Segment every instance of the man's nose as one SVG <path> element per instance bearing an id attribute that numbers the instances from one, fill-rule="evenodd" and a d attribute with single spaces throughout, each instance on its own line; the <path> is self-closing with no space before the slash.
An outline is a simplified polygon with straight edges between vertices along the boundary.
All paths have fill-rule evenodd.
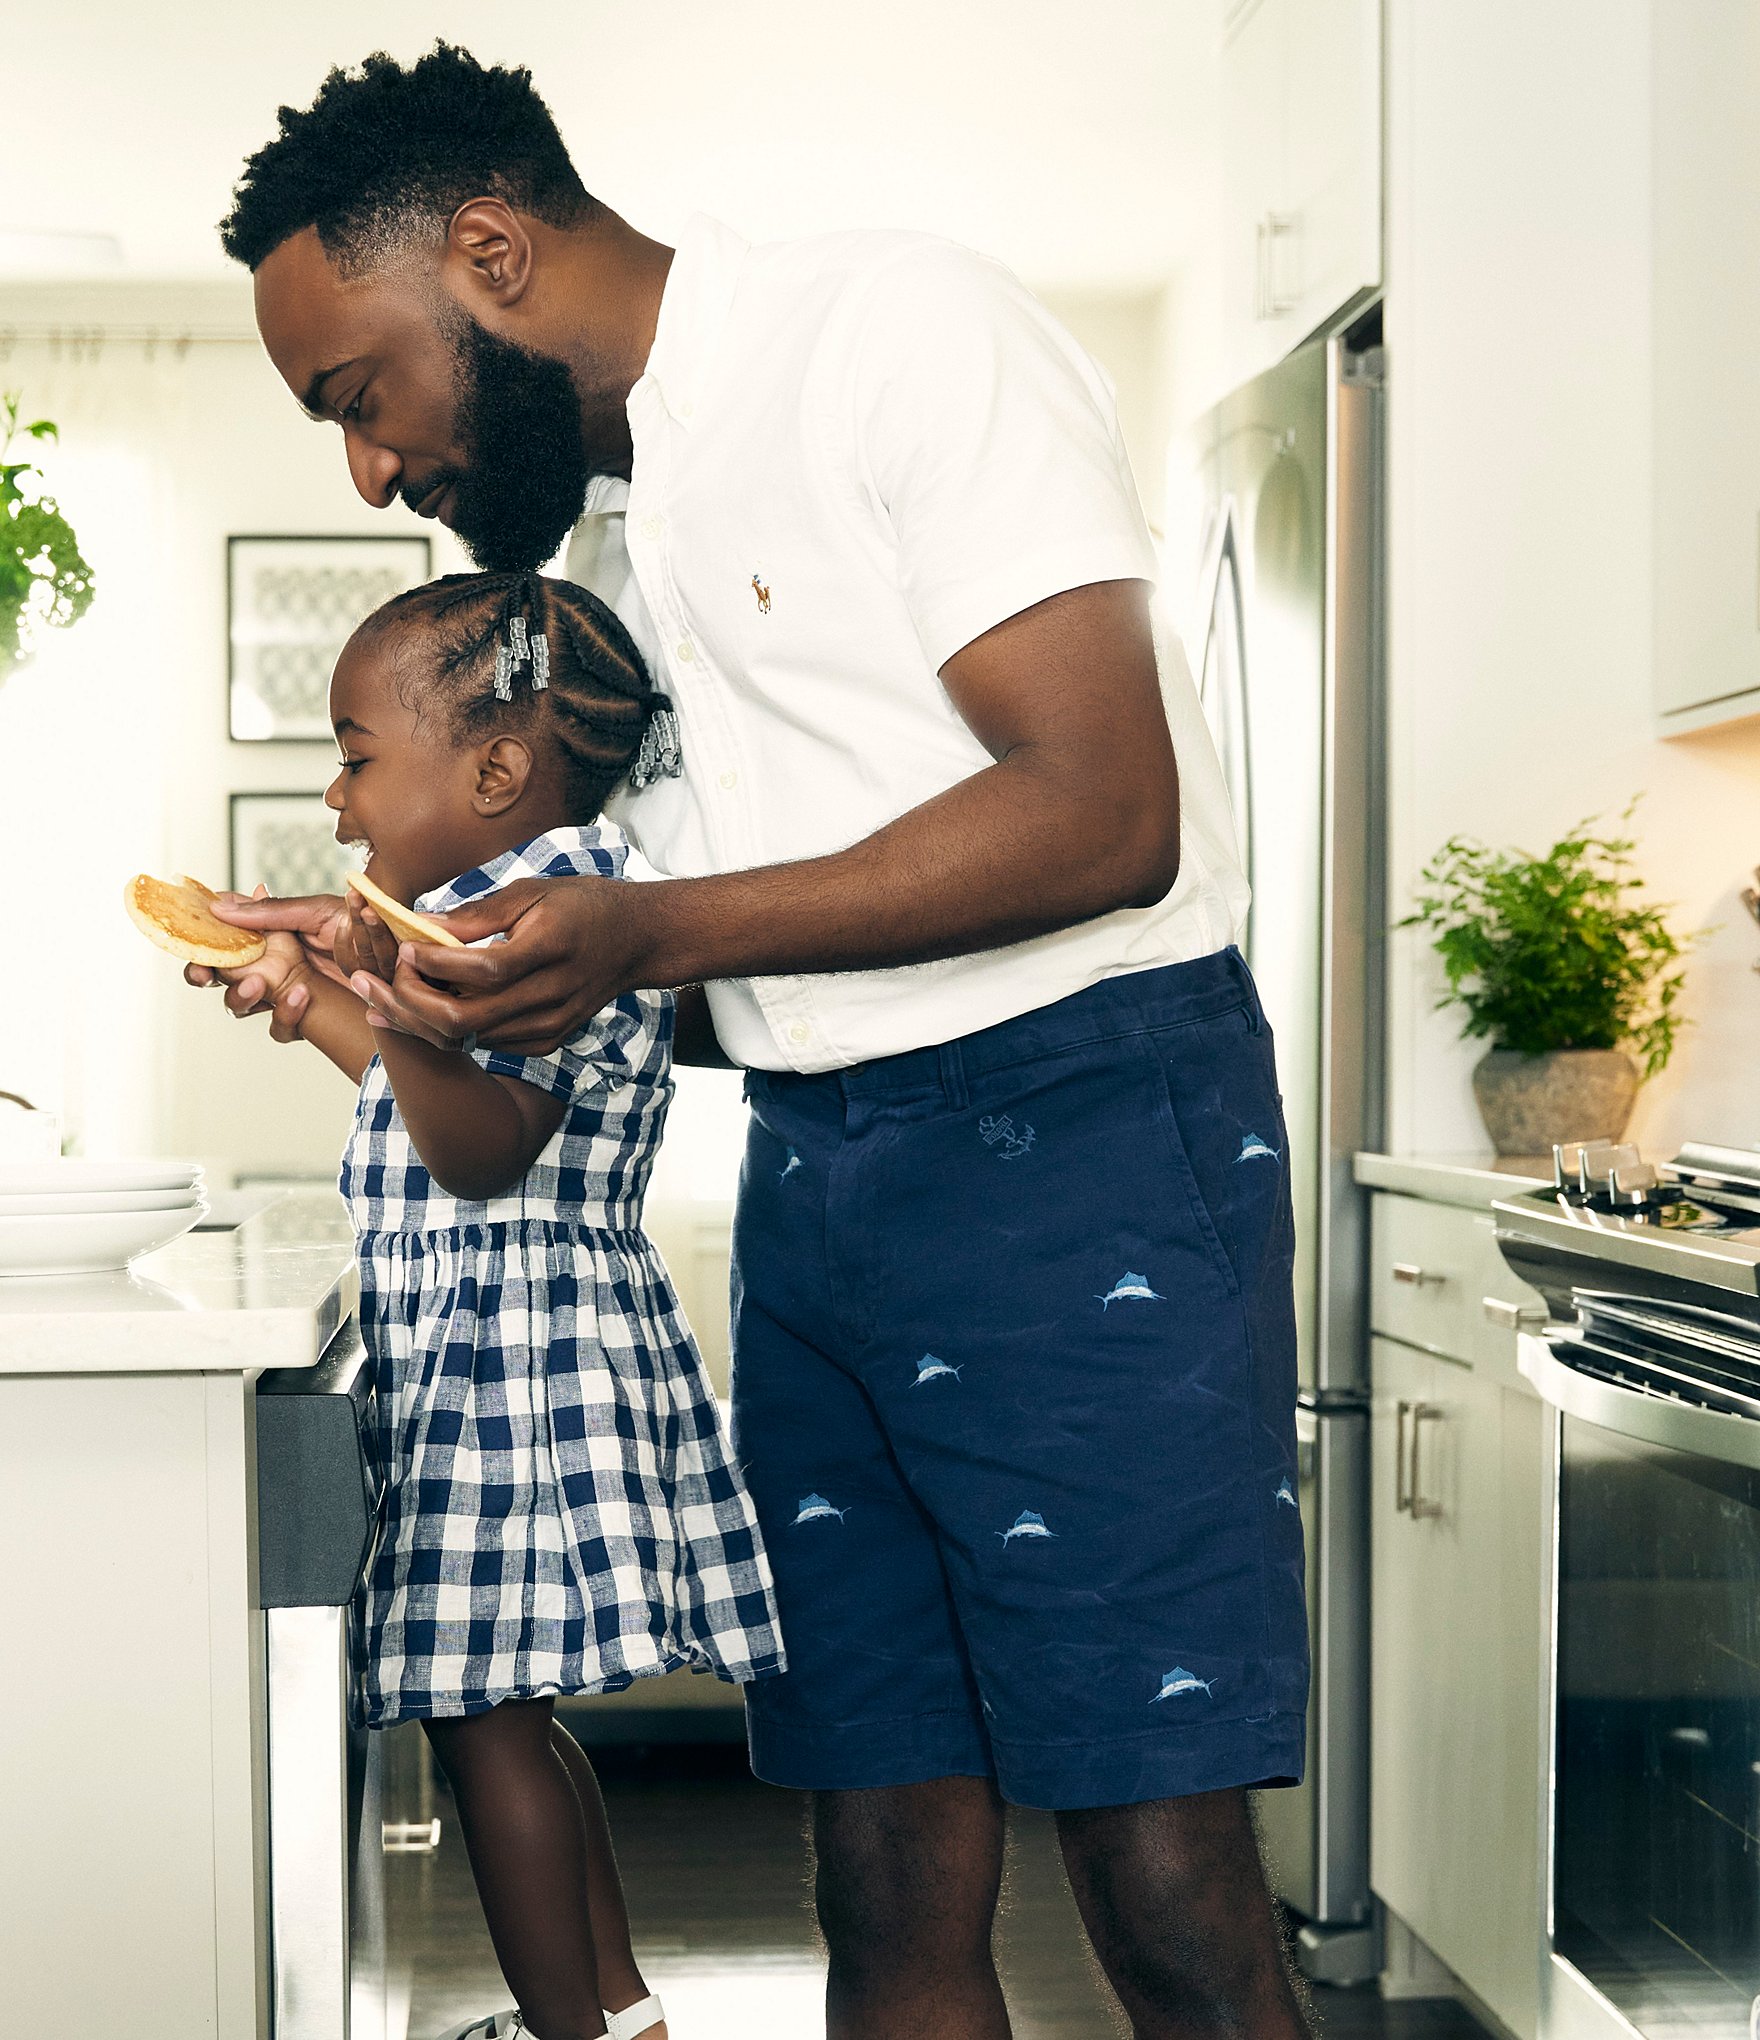
<path id="1" fill-rule="evenodd" d="M 359 494 L 372 508 L 386 508 L 394 501 L 403 471 L 402 459 L 389 449 L 375 445 L 357 433 L 349 432 L 344 436 L 351 477 Z"/>

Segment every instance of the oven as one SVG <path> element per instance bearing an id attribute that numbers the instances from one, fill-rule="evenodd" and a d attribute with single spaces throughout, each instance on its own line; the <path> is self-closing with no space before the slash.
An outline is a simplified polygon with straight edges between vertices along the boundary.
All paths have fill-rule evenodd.
<path id="1" fill-rule="evenodd" d="M 1753 2040 L 1760 2034 L 1760 1331 L 1747 1315 L 1623 1290 L 1574 1289 L 1572 1322 L 1521 1337 L 1521 1369 L 1556 1411 L 1551 1465 L 1555 1487 L 1549 1747 L 1548 1912 L 1540 2029 L 1546 2039 Z"/>

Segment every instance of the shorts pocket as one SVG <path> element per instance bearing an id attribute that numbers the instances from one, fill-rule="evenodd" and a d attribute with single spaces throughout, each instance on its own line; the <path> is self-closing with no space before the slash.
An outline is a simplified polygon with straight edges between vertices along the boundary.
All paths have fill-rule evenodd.
<path id="1" fill-rule="evenodd" d="M 1192 1115 L 1189 1098 L 1182 1101 L 1183 1086 L 1175 1086 L 1168 1055 L 1195 1047 L 1200 1039 L 1196 1028 L 1184 1027 L 1167 1031 L 1177 1037 L 1181 1048 L 1174 1050 L 1159 1034 L 1140 1035 L 1141 1051 L 1151 1065 L 1153 1116 L 1162 1136 L 1174 1186 L 1188 1207 L 1193 1230 L 1230 1298 L 1240 1295 L 1235 1265 L 1224 1244 L 1216 1219 L 1193 1159 L 1193 1146 L 1184 1120 Z M 1238 1018 L 1245 1025 L 1245 1012 Z"/>

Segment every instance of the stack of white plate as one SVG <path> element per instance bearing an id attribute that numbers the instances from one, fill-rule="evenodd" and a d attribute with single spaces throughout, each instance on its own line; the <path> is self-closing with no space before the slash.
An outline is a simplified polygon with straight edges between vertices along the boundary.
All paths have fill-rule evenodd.
<path id="1" fill-rule="evenodd" d="M 207 1210 L 200 1167 L 186 1162 L 45 1160 L 29 1162 L 0 1162 L 0 1277 L 94 1272 L 124 1267 L 130 1260 L 170 1241 L 197 1223 Z"/>

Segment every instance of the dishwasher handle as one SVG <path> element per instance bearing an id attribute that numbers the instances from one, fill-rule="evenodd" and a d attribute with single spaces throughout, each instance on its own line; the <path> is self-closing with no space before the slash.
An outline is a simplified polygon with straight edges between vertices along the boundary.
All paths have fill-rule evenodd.
<path id="1" fill-rule="evenodd" d="M 1760 1422 L 1693 1404 L 1649 1394 L 1586 1373 L 1569 1362 L 1568 1354 L 1582 1342 L 1572 1339 L 1550 1340 L 1525 1332 L 1518 1339 L 1518 1367 L 1546 1402 L 1581 1421 L 1639 1441 L 1760 1471 Z"/>

